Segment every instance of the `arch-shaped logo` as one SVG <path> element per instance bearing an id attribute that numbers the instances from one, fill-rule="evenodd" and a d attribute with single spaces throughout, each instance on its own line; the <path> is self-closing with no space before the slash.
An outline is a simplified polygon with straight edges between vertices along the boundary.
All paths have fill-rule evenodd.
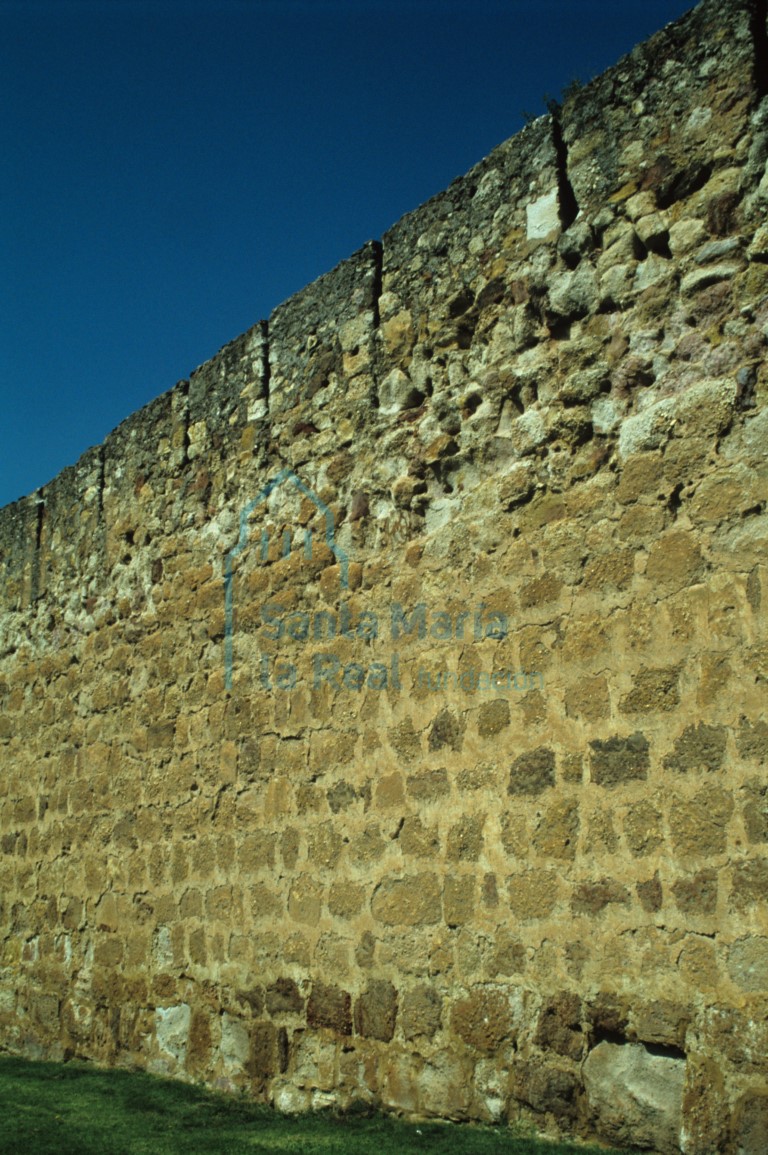
<path id="1" fill-rule="evenodd" d="M 226 554 L 224 583 L 225 591 L 225 687 L 231 691 L 233 678 L 233 641 L 234 619 L 233 567 L 235 560 L 249 544 L 249 519 L 260 504 L 265 503 L 273 492 L 283 484 L 292 486 L 312 503 L 323 517 L 325 522 L 324 540 L 327 547 L 336 559 L 340 569 L 340 585 L 342 589 L 349 589 L 349 560 L 347 554 L 335 541 L 335 521 L 333 513 L 314 491 L 304 484 L 291 468 L 286 467 L 277 474 L 260 492 L 254 499 L 246 504 L 241 511 L 238 543 Z M 258 546 L 261 560 L 267 561 L 269 540 L 267 531 L 263 529 Z M 304 556 L 309 560 L 312 556 L 313 536 L 311 530 L 304 530 Z M 282 555 L 287 557 L 291 550 L 292 538 L 288 530 L 283 533 Z"/>

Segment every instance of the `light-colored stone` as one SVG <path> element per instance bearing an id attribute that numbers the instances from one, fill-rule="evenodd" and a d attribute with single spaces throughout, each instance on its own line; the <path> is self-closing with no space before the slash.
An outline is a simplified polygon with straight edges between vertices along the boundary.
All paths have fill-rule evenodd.
<path id="1" fill-rule="evenodd" d="M 653 1054 L 640 1044 L 616 1044 L 603 1041 L 588 1054 L 583 1069 L 588 1104 L 601 1136 L 613 1143 L 647 1147 L 664 1155 L 679 1155 L 685 1064 L 684 1059 Z"/>

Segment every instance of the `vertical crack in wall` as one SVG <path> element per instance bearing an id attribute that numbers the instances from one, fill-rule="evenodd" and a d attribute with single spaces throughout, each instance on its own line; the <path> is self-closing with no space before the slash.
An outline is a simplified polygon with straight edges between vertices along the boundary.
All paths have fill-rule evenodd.
<path id="1" fill-rule="evenodd" d="M 379 304 L 383 289 L 383 245 L 381 241 L 373 240 L 371 244 L 374 265 L 372 286 L 371 290 L 372 294 L 373 323 L 376 330 L 380 327 L 380 317 Z"/>
<path id="2" fill-rule="evenodd" d="M 270 402 L 270 386 L 271 372 L 270 365 L 269 324 L 269 320 L 261 320 L 259 325 L 262 338 L 261 351 L 261 363 L 260 367 L 261 373 L 262 391 L 262 395 L 265 401 L 267 415 L 269 414 Z"/>
<path id="3" fill-rule="evenodd" d="M 566 143 L 563 136 L 560 118 L 560 106 L 554 101 L 549 104 L 552 128 L 552 140 L 555 153 L 558 193 L 558 204 L 560 220 L 564 231 L 575 221 L 579 211 L 579 205 L 568 175 L 568 152 Z"/>
<path id="4" fill-rule="evenodd" d="M 43 496 L 43 490 L 39 490 L 37 494 L 36 509 L 35 538 L 33 552 L 31 572 L 30 604 L 35 602 L 41 597 L 41 561 L 43 526 L 45 518 L 45 500 Z"/>
<path id="5" fill-rule="evenodd" d="M 758 100 L 762 100 L 768 93 L 768 0 L 754 0 L 750 20 L 750 26 L 754 49 L 755 82 Z"/>

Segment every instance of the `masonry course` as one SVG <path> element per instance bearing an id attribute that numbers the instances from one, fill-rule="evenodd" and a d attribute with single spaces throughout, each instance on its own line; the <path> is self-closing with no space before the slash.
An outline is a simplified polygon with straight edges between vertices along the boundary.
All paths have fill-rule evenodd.
<path id="1" fill-rule="evenodd" d="M 768 411 L 768 98 L 766 6 L 761 0 L 707 0 L 495 150 L 465 176 L 284 304 L 34 494 L 0 511 L 0 1047 L 11 1053 L 133 1066 L 257 1095 L 286 1111 L 369 1103 L 411 1114 L 532 1124 L 540 1131 L 697 1155 L 764 1152 L 768 1125 L 768 726 Z M 231 615 L 223 590 L 231 564 Z"/>

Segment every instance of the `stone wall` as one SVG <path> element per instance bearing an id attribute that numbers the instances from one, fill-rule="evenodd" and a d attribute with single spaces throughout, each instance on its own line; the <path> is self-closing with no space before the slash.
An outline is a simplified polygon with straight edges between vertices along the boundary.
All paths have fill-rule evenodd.
<path id="1" fill-rule="evenodd" d="M 0 1045 L 12 1053 L 132 1065 L 254 1093 L 290 1111 L 363 1100 L 410 1113 L 533 1123 L 540 1130 L 686 1153 L 764 1152 L 768 1143 L 768 724 L 764 716 L 768 675 L 768 369 L 768 41 L 765 0 L 707 0 L 499 148 L 445 191 L 283 305 L 34 495 L 0 511 L 2 606 L 0 633 Z"/>

